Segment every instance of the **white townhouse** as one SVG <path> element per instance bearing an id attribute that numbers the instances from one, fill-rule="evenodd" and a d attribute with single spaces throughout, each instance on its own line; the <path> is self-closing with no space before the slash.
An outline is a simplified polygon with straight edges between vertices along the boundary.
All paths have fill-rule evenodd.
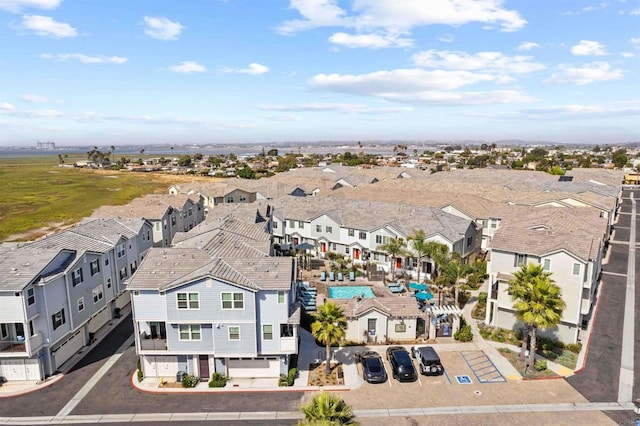
<path id="1" fill-rule="evenodd" d="M 487 269 L 489 275 L 490 291 L 488 295 L 485 323 L 503 328 L 516 329 L 521 326 L 515 316 L 511 298 L 507 291 L 509 281 L 522 264 L 534 263 L 542 265 L 561 290 L 566 307 L 560 324 L 554 328 L 539 333 L 569 343 L 576 343 L 580 337 L 580 331 L 586 329 L 591 317 L 595 303 L 608 229 L 608 219 L 600 216 L 597 209 L 578 208 L 530 207 L 513 206 L 505 209 L 503 224 L 496 232 L 489 246 L 489 258 Z"/>
<path id="2" fill-rule="evenodd" d="M 209 216 L 206 221 L 187 233 L 176 235 L 174 247 L 169 249 L 153 249 L 127 285 L 131 292 L 137 351 L 141 358 L 144 377 L 174 378 L 178 372 L 194 374 L 205 380 L 215 371 L 233 377 L 277 377 L 289 370 L 290 356 L 298 352 L 298 328 L 300 320 L 300 308 L 296 302 L 295 285 L 295 260 L 290 257 L 272 257 L 272 244 L 267 221 L 256 221 L 256 217 L 264 217 L 267 213 L 257 214 L 255 208 L 245 206 L 215 209 L 216 214 L 226 210 L 226 214 L 219 217 Z"/>
<path id="3" fill-rule="evenodd" d="M 128 306 L 130 300 L 123 281 L 135 271 L 146 253 L 153 246 L 151 223 L 141 219 L 134 220 L 98 219 L 82 223 L 60 233 L 29 243 L 5 243 L 0 246 L 0 375 L 11 381 L 40 380 L 50 376 L 77 352 L 90 343 L 95 332 L 114 317 L 119 315 L 118 311 Z"/>
<path id="4" fill-rule="evenodd" d="M 406 241 L 409 234 L 416 230 L 424 230 L 427 241 L 435 241 L 446 245 L 451 252 L 457 252 L 467 261 L 472 260 L 480 247 L 480 231 L 472 220 L 464 219 L 435 208 L 411 206 L 389 203 L 352 200 L 330 197 L 318 197 L 300 199 L 293 197 L 277 201 L 272 216 L 272 226 L 275 243 L 296 245 L 306 242 L 315 246 L 315 254 L 322 258 L 329 252 L 342 254 L 356 264 L 368 261 L 376 262 L 387 271 L 391 268 L 391 258 L 378 247 L 388 242 L 390 238 L 402 238 Z M 412 271 L 417 267 L 417 261 L 415 257 L 396 259 L 398 269 Z M 427 275 L 433 272 L 433 264 L 425 260 L 423 270 Z"/>

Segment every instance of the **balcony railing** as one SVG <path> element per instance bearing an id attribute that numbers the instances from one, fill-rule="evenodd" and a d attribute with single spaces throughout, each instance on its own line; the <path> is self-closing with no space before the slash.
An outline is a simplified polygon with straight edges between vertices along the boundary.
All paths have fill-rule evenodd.
<path id="1" fill-rule="evenodd" d="M 167 340 L 159 338 L 151 339 L 153 338 L 145 338 L 144 335 L 141 335 L 140 342 L 140 350 L 161 350 L 163 351 L 167 350 Z"/>
<path id="2" fill-rule="evenodd" d="M 0 344 L 0 353 L 26 353 L 27 349 L 26 348 L 26 343 L 23 341 L 2 341 Z"/>

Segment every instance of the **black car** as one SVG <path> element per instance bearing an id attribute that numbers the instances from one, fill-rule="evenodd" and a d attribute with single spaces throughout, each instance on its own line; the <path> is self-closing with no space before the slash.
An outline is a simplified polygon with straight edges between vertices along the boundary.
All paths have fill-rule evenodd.
<path id="1" fill-rule="evenodd" d="M 383 383 L 387 381 L 387 376 L 381 356 L 378 353 L 371 351 L 358 355 L 363 368 L 363 376 L 364 380 L 370 383 Z"/>
<path id="2" fill-rule="evenodd" d="M 413 381 L 417 380 L 418 376 L 409 354 L 403 347 L 397 346 L 392 346 L 387 349 L 387 358 L 391 366 L 393 377 L 400 381 Z"/>

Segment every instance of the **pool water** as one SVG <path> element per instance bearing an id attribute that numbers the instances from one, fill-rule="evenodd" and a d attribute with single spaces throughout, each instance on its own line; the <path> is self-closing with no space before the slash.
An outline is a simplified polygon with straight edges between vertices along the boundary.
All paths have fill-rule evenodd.
<path id="1" fill-rule="evenodd" d="M 366 286 L 342 286 L 338 287 L 329 287 L 328 292 L 329 298 L 340 299 L 348 299 L 356 297 L 369 298 L 375 298 L 374 294 L 370 287 Z"/>

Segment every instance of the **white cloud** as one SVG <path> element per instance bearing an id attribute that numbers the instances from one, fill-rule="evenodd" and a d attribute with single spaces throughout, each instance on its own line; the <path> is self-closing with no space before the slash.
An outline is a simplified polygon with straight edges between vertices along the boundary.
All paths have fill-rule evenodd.
<path id="1" fill-rule="evenodd" d="M 367 106 L 363 104 L 345 103 L 307 103 L 305 104 L 283 104 L 277 105 L 269 104 L 257 105 L 256 108 L 263 110 L 267 110 L 287 112 L 339 112 L 351 114 L 371 114 L 375 115 L 394 114 L 413 111 L 413 107 L 389 107 L 375 108 Z"/>
<path id="2" fill-rule="evenodd" d="M 59 6 L 61 0 L 0 0 L 0 9 L 15 13 L 18 13 L 27 8 L 35 8 L 48 10 L 53 9 Z"/>
<path id="3" fill-rule="evenodd" d="M 162 40 L 176 40 L 185 27 L 179 23 L 171 21 L 168 19 L 160 17 L 156 17 L 144 16 L 145 27 L 144 33 L 151 37 Z"/>
<path id="4" fill-rule="evenodd" d="M 522 42 L 517 48 L 518 51 L 527 51 L 531 50 L 535 48 L 539 48 L 541 46 L 537 43 L 533 42 Z"/>
<path id="5" fill-rule="evenodd" d="M 21 96 L 21 100 L 22 100 L 29 103 L 45 103 L 49 101 L 45 96 L 43 96 L 35 94 L 25 94 Z"/>
<path id="6" fill-rule="evenodd" d="M 640 106 L 635 105 L 622 107 L 618 106 L 598 105 L 563 105 L 524 109 L 519 111 L 514 114 L 516 118 L 539 119 L 584 119 L 586 118 L 593 119 L 615 117 L 622 117 L 637 116 L 640 112 Z"/>
<path id="7" fill-rule="evenodd" d="M 437 37 L 438 40 L 442 42 L 449 43 L 455 41 L 455 37 L 454 35 L 449 33 L 445 33 Z"/>
<path id="8" fill-rule="evenodd" d="M 636 16 L 640 16 L 640 8 L 636 8 L 628 12 L 629 15 Z"/>
<path id="9" fill-rule="evenodd" d="M 15 106 L 9 103 L 5 102 L 1 102 L 0 105 L 0 111 L 11 112 L 15 111 Z"/>
<path id="10" fill-rule="evenodd" d="M 184 61 L 177 65 L 169 67 L 170 70 L 177 73 L 191 73 L 204 72 L 207 70 L 204 66 L 192 61 Z"/>
<path id="11" fill-rule="evenodd" d="M 296 121 L 302 121 L 302 117 L 296 115 L 290 114 L 276 114 L 278 115 L 273 115 L 266 117 L 268 120 L 275 121 L 287 121 L 291 122 Z"/>
<path id="12" fill-rule="evenodd" d="M 328 40 L 332 43 L 346 47 L 353 48 L 374 48 L 372 49 L 398 47 L 407 48 L 413 46 L 413 39 L 399 37 L 398 35 L 386 34 L 348 34 L 343 32 L 339 32 L 332 35 Z"/>
<path id="13" fill-rule="evenodd" d="M 605 62 L 595 62 L 578 67 L 574 67 L 567 65 L 559 65 L 560 71 L 552 74 L 552 76 L 544 81 L 546 83 L 571 83 L 579 85 L 583 85 L 597 82 L 613 80 L 619 80 L 623 78 L 624 71 L 620 69 L 613 69 L 609 63 Z"/>
<path id="14" fill-rule="evenodd" d="M 257 75 L 264 74 L 270 71 L 267 66 L 257 63 L 250 63 L 247 68 L 239 69 L 235 69 L 227 67 L 222 68 L 221 71 L 225 73 L 235 73 L 244 74 Z"/>
<path id="15" fill-rule="evenodd" d="M 37 35 L 44 36 L 49 36 L 57 38 L 77 37 L 77 30 L 68 24 L 54 21 L 51 17 L 36 15 L 24 15 L 22 18 L 22 28 L 27 30 L 34 31 Z"/>
<path id="16" fill-rule="evenodd" d="M 505 55 L 500 52 L 480 52 L 473 54 L 457 51 L 440 51 L 432 49 L 427 51 L 419 52 L 413 56 L 413 60 L 416 65 L 428 68 L 439 68 L 453 70 L 465 70 L 469 71 L 480 70 L 510 74 L 511 73 L 520 74 L 533 72 L 545 69 L 543 64 L 531 61 L 532 57 L 528 56 L 509 56 Z"/>
<path id="17" fill-rule="evenodd" d="M 640 49 L 640 38 L 631 38 L 629 41 L 629 43 L 637 49 Z"/>
<path id="18" fill-rule="evenodd" d="M 286 21 L 279 26 L 278 33 L 289 34 L 313 28 L 333 26 L 340 26 L 360 30 L 370 30 L 407 31 L 418 26 L 440 24 L 458 26 L 474 22 L 501 26 L 502 31 L 515 31 L 520 29 L 527 23 L 516 10 L 503 9 L 503 0 L 436 0 L 424 1 L 402 0 L 360 0 L 353 2 L 352 10 L 346 10 L 340 7 L 337 0 L 290 0 L 290 8 L 296 10 L 303 18 Z"/>
<path id="19" fill-rule="evenodd" d="M 596 41 L 582 40 L 577 44 L 571 47 L 571 54 L 578 56 L 601 56 L 607 54 L 604 45 Z"/>
<path id="20" fill-rule="evenodd" d="M 621 55 L 626 58 L 632 58 L 636 56 L 634 53 L 630 52 L 622 52 Z"/>
<path id="21" fill-rule="evenodd" d="M 58 54 L 54 55 L 50 54 L 42 54 L 41 57 L 45 59 L 52 59 L 64 62 L 71 60 L 77 60 L 85 64 L 96 64 L 100 63 L 117 64 L 122 64 L 126 63 L 128 59 L 124 57 L 114 56 L 107 57 L 105 56 L 91 56 L 83 54 L 77 53 L 71 54 Z"/>

